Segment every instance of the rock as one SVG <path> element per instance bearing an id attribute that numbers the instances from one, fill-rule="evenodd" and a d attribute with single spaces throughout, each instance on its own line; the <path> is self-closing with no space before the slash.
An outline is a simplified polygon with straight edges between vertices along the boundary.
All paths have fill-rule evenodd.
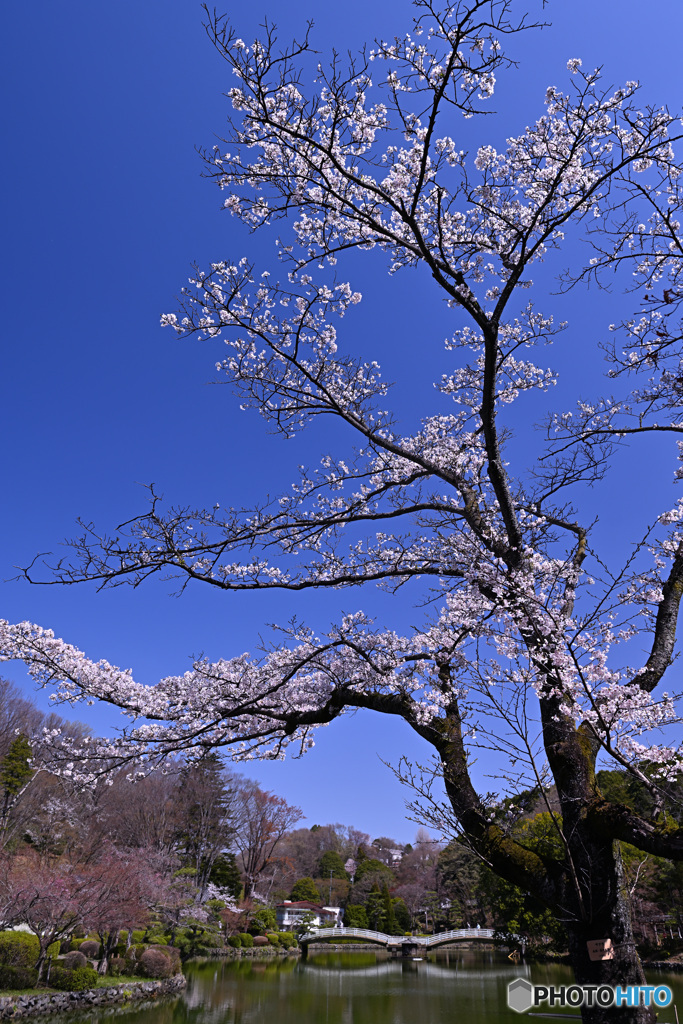
<path id="1" fill-rule="evenodd" d="M 185 988 L 187 983 L 184 975 L 180 974 L 161 981 L 130 983 L 109 986 L 105 988 L 68 993 L 48 993 L 38 996 L 8 996 L 0 998 L 0 1020 L 6 1020 L 53 1012 L 72 1011 L 106 1003 L 126 1002 L 130 1000 L 144 1000 L 178 992 Z"/>

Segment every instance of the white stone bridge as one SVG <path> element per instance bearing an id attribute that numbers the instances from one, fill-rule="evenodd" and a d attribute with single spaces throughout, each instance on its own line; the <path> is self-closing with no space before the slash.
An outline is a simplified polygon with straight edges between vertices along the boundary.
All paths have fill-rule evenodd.
<path id="1" fill-rule="evenodd" d="M 400 935 L 396 936 L 368 929 L 348 927 L 336 927 L 334 928 L 314 928 L 299 936 L 299 944 L 305 948 L 311 943 L 322 940 L 326 942 L 342 939 L 352 939 L 360 943 L 372 943 L 383 946 L 393 952 L 399 952 L 407 956 L 425 952 L 445 944 L 461 942 L 483 941 L 490 942 L 494 939 L 495 933 L 493 929 L 471 928 L 457 929 L 430 935 Z"/>

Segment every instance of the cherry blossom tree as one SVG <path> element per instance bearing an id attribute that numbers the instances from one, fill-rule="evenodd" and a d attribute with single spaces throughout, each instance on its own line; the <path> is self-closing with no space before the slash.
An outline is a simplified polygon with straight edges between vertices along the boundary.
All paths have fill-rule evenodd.
<path id="1" fill-rule="evenodd" d="M 86 874 L 90 882 L 88 894 L 92 903 L 86 910 L 84 922 L 87 928 L 97 932 L 103 950 L 98 965 L 98 972 L 103 975 L 107 973 L 109 961 L 118 943 L 121 930 L 130 930 L 145 923 L 149 918 L 151 909 L 163 884 L 160 876 L 149 865 L 145 857 L 111 849 L 105 852 L 95 865 L 89 865 Z"/>
<path id="2" fill-rule="evenodd" d="M 192 670 L 148 688 L 105 661 L 96 661 L 32 623 L 3 626 L 2 656 L 23 659 L 62 701 L 103 700 L 123 708 L 134 721 L 117 739 L 82 747 L 47 736 L 63 758 L 62 771 L 77 779 L 128 761 L 142 771 L 178 752 L 228 746 L 235 758 L 281 757 L 289 746 L 305 751 L 314 729 L 357 707 L 400 717 L 431 745 L 446 797 L 431 804 L 433 816 L 454 818 L 463 837 L 493 871 L 543 900 L 566 926 L 578 982 L 642 983 L 625 891 L 619 840 L 653 855 L 683 859 L 683 834 L 663 813 L 659 784 L 681 771 L 681 749 L 655 732 L 679 721 L 675 696 L 661 690 L 672 662 L 683 577 L 683 502 L 633 529 L 633 551 L 616 566 L 594 547 L 587 488 L 609 487 L 612 458 L 626 438 L 669 442 L 680 433 L 682 253 L 680 169 L 674 154 L 681 123 L 666 107 L 638 107 L 637 82 L 611 90 L 576 57 L 568 60 L 565 85 L 548 88 L 540 115 L 498 151 L 490 143 L 490 119 L 480 118 L 507 66 L 503 41 L 526 26 L 515 0 L 416 0 L 418 17 L 411 34 L 376 43 L 353 59 L 318 63 L 307 35 L 283 50 L 270 24 L 261 39 L 247 45 L 225 21 L 207 13 L 207 33 L 233 77 L 227 138 L 204 154 L 207 173 L 223 192 L 225 208 L 255 232 L 278 224 L 281 280 L 237 257 L 196 268 L 178 311 L 161 318 L 175 332 L 226 343 L 218 365 L 246 409 L 256 409 L 275 432 L 289 436 L 327 417 L 337 422 L 357 447 L 324 456 L 318 470 L 304 469 L 290 492 L 252 509 L 167 508 L 152 490 L 149 511 L 109 535 L 88 524 L 52 580 L 137 585 L 155 574 L 234 592 L 380 587 L 405 594 L 409 583 L 426 611 L 421 624 L 403 636 L 356 610 L 323 634 L 294 621 L 259 654 L 196 662 Z M 453 318 L 442 375 L 419 429 L 402 433 L 387 409 L 389 390 L 376 361 L 345 353 L 342 319 L 347 312 L 358 325 L 360 294 L 339 272 L 344 260 L 384 261 L 390 273 L 428 275 Z M 605 331 L 610 394 L 582 399 L 571 412 L 549 413 L 536 441 L 522 447 L 511 437 L 518 404 L 553 387 L 557 374 L 534 361 L 533 351 L 573 335 L 535 304 L 532 275 L 560 253 L 568 264 L 565 288 L 625 271 L 631 289 L 624 321 Z M 556 786 L 559 811 L 549 806 L 562 855 L 550 856 L 525 846 L 474 786 L 471 755 L 483 748 L 503 755 L 519 788 Z M 594 772 L 598 756 L 633 774 L 655 797 L 649 818 L 602 797 Z M 586 1021 L 651 1022 L 649 1008 L 583 1010 Z M 590 961 L 587 942 L 610 937 L 614 959 Z M 587 339 L 574 339 L 587 369 L 596 361 Z M 585 260 L 567 240 L 582 237 L 589 246 Z"/>
<path id="3" fill-rule="evenodd" d="M 109 863 L 98 867 L 68 863 L 48 862 L 29 851 L 7 862 L 0 879 L 0 902 L 7 908 L 6 917 L 10 923 L 26 925 L 38 938 L 40 949 L 37 965 L 39 981 L 42 976 L 49 945 L 73 933 L 78 925 L 92 921 L 99 922 L 102 913 L 108 913 L 116 899 L 119 884 L 115 873 L 108 870 Z M 126 874 L 125 886 L 131 878 Z"/>

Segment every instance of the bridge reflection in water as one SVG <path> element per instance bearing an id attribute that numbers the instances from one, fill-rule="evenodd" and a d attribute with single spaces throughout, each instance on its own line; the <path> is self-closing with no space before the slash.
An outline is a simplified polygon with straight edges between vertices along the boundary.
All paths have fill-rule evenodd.
<path id="1" fill-rule="evenodd" d="M 444 945 L 461 942 L 491 942 L 495 940 L 495 933 L 493 929 L 472 928 L 457 929 L 430 935 L 405 935 L 395 936 L 369 929 L 345 927 L 312 929 L 300 936 L 299 942 L 305 954 L 310 943 L 323 940 L 327 942 L 343 939 L 347 940 L 351 939 L 361 943 L 372 943 L 386 948 L 395 955 L 410 956 L 417 956 Z"/>

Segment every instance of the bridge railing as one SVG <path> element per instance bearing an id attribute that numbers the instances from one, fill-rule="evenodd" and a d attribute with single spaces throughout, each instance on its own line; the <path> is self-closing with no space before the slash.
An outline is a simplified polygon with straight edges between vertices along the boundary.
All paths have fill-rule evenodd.
<path id="1" fill-rule="evenodd" d="M 489 940 L 494 938 L 495 933 L 494 929 L 471 928 L 467 929 L 458 929 L 427 936 L 420 941 L 426 945 L 435 945 L 442 944 L 449 941 L 457 941 L 477 939 L 485 940 Z"/>
<path id="2" fill-rule="evenodd" d="M 337 927 L 333 928 L 318 928 L 310 930 L 299 938 L 300 944 L 306 944 L 316 939 L 322 938 L 327 939 L 351 938 L 369 941 L 385 945 L 401 945 L 405 943 L 412 943 L 422 946 L 433 946 L 443 944 L 450 941 L 487 940 L 493 939 L 495 934 L 493 929 L 470 928 L 458 929 L 427 936 L 405 935 L 395 936 L 373 930 L 353 927 Z"/>

